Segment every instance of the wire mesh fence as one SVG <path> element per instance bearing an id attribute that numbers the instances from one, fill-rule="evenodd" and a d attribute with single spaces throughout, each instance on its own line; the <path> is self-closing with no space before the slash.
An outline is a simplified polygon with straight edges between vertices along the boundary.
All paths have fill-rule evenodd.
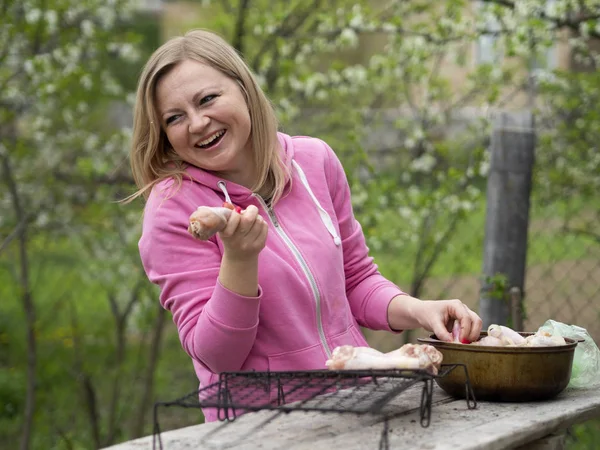
<path id="1" fill-rule="evenodd" d="M 523 292 L 522 331 L 535 331 L 549 319 L 586 328 L 596 343 L 600 342 L 600 235 L 596 224 L 600 223 L 600 196 L 581 193 L 566 186 L 563 193 L 559 189 L 548 192 L 547 186 L 534 180 L 529 200 L 529 220 L 527 232 L 527 248 Z M 445 251 L 436 264 L 445 266 L 445 276 L 436 275 L 435 267 L 426 279 L 418 296 L 425 299 L 460 299 L 475 311 L 479 311 L 483 284 L 485 233 L 486 210 L 487 202 L 484 197 L 481 202 L 458 227 L 459 231 L 451 236 Z M 418 330 L 400 337 L 378 332 L 366 331 L 370 344 L 385 350 L 395 347 L 401 340 L 415 342 L 417 337 L 425 336 L 427 332 Z M 538 178 L 545 176 L 548 169 L 546 159 L 542 156 L 534 169 Z M 410 279 L 394 279 L 405 291 L 410 285 Z M 556 177 L 556 165 L 550 169 Z M 506 297 L 497 301 L 510 301 Z M 464 261 L 476 261 L 475 265 Z M 535 151 L 543 152 L 543 148 Z M 512 325 L 510 317 L 508 325 Z"/>
<path id="2" fill-rule="evenodd" d="M 600 211 L 592 209 L 593 205 L 584 203 L 579 205 L 567 200 L 567 206 L 551 207 L 535 203 L 529 229 L 528 256 L 525 313 L 526 311 L 525 325 L 530 329 L 540 325 L 547 319 L 553 319 L 564 323 L 573 324 L 586 328 L 596 342 L 600 342 L 600 304 L 597 299 L 600 292 L 600 246 L 598 240 L 593 235 L 593 230 L 600 218 Z"/>
<path id="3" fill-rule="evenodd" d="M 600 342 L 600 245 L 591 234 L 580 231 L 590 229 L 600 222 L 600 212 L 583 208 L 580 220 L 582 228 L 575 231 L 550 208 L 532 203 L 532 219 L 529 227 L 527 260 L 524 295 L 524 331 L 535 331 L 549 319 L 586 328 L 596 343 Z M 474 310 L 478 311 L 481 286 L 481 275 L 473 273 L 446 277 L 433 277 L 428 279 L 424 286 L 421 298 L 459 298 Z M 390 338 L 387 333 L 368 332 L 369 339 L 373 345 L 387 349 L 395 346 L 398 338 Z M 471 253 L 471 257 L 482 257 L 483 245 L 472 245 L 466 252 Z M 412 341 L 427 334 L 425 331 L 415 331 L 408 340 Z M 482 231 L 473 230 L 474 235 Z"/>

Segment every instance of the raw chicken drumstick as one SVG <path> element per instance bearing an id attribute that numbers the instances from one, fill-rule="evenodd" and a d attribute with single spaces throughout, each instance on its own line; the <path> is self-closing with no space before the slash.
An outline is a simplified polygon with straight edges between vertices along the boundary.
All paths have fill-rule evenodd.
<path id="1" fill-rule="evenodd" d="M 331 359 L 326 361 L 326 366 L 331 370 L 352 370 L 423 369 L 435 375 L 437 374 L 442 360 L 442 355 L 438 350 L 431 346 L 427 345 L 406 344 L 401 348 L 388 353 L 383 353 L 368 347 L 354 347 L 350 345 L 346 345 L 335 348 L 332 353 Z"/>
<path id="2" fill-rule="evenodd" d="M 524 337 L 517 332 L 505 326 L 493 324 L 488 327 L 488 335 L 470 345 L 504 347 L 536 347 L 566 345 L 566 341 L 563 337 L 557 334 L 553 335 L 547 331 L 540 328 L 535 334 Z"/>
<path id="3" fill-rule="evenodd" d="M 525 338 L 515 331 L 505 326 L 493 324 L 488 327 L 488 335 L 496 338 L 501 340 L 504 346 L 519 346 L 525 343 Z"/>
<path id="4" fill-rule="evenodd" d="M 390 357 L 396 355 L 400 355 L 413 358 L 417 358 L 419 361 L 419 368 L 424 369 L 436 375 L 438 370 L 442 363 L 443 357 L 442 353 L 432 346 L 424 344 L 415 344 L 407 343 L 398 349 L 390 352 L 384 355 Z"/>
<path id="5" fill-rule="evenodd" d="M 217 207 L 199 206 L 190 216 L 189 221 L 188 232 L 198 239 L 203 240 L 207 240 L 218 232 L 224 229 L 234 207 L 229 208 L 227 203 L 222 207 Z"/>

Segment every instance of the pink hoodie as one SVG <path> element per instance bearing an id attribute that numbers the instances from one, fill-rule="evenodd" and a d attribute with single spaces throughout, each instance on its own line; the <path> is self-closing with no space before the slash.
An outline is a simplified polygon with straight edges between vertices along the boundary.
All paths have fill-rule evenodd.
<path id="1" fill-rule="evenodd" d="M 292 188 L 270 211 L 262 199 L 246 188 L 224 180 L 194 167 L 188 167 L 187 172 L 193 180 L 184 179 L 182 186 L 173 194 L 171 181 L 164 181 L 153 189 L 145 208 L 142 236 L 139 243 L 141 258 L 149 279 L 161 287 L 161 304 L 172 313 L 183 348 L 191 357 L 202 388 L 216 381 L 221 371 L 279 371 L 324 369 L 326 360 L 337 345 L 367 346 L 359 327 L 391 331 L 387 319 L 387 307 L 393 297 L 402 293 L 398 287 L 381 276 L 368 251 L 361 228 L 353 215 L 349 188 L 343 168 L 331 148 L 321 140 L 308 137 L 293 137 L 280 133 L 279 137 L 292 178 Z M 232 202 L 243 209 L 255 204 L 270 226 L 266 246 L 259 256 L 259 297 L 244 297 L 228 290 L 219 283 L 218 276 L 223 247 L 218 235 L 207 241 L 197 241 L 187 231 L 189 215 L 200 205 L 223 206 L 224 192 L 228 192 Z M 206 421 L 216 420 L 215 410 L 206 409 Z"/>

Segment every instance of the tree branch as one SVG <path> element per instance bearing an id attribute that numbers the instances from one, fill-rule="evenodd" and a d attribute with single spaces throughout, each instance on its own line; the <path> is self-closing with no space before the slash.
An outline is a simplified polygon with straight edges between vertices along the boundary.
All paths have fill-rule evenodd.
<path id="1" fill-rule="evenodd" d="M 4 249 L 9 245 L 11 241 L 20 236 L 21 231 L 26 227 L 28 223 L 32 216 L 28 214 L 24 217 L 22 219 L 17 225 L 13 231 L 6 237 L 0 246 L 0 255 Z"/>
<path id="2" fill-rule="evenodd" d="M 272 33 L 270 38 L 264 40 L 261 48 L 255 55 L 251 65 L 253 70 L 257 71 L 260 59 L 269 49 L 276 45 L 276 39 L 273 37 L 291 37 L 298 28 L 303 24 L 310 14 L 314 12 L 319 7 L 320 0 L 314 0 L 312 4 L 308 6 L 305 12 L 301 17 L 299 12 L 303 2 L 298 2 L 288 13 L 282 20 L 280 24 L 274 32 Z M 291 19 L 296 16 L 300 17 L 295 27 L 290 26 Z"/>
<path id="3" fill-rule="evenodd" d="M 249 9 L 250 0 L 240 0 L 237 14 L 237 18 L 234 31 L 234 35 L 232 44 L 234 48 L 236 48 L 239 53 L 243 55 L 244 54 L 245 32 L 245 28 L 247 13 L 248 7 Z"/>
<path id="4" fill-rule="evenodd" d="M 20 450 L 28 450 L 30 446 L 33 427 L 33 421 L 35 410 L 35 402 L 37 378 L 36 374 L 37 364 L 37 343 L 35 334 L 36 312 L 30 285 L 29 274 L 27 223 L 27 215 L 24 209 L 11 166 L 8 155 L 0 152 L 0 158 L 4 176 L 11 198 L 17 221 L 24 224 L 18 234 L 19 244 L 19 280 L 22 304 L 25 315 L 25 327 L 27 346 L 27 374 L 24 418 Z M 14 146 L 15 137 L 10 135 Z"/>
<path id="5" fill-rule="evenodd" d="M 157 313 L 150 345 L 150 352 L 148 365 L 145 372 L 142 395 L 139 405 L 138 412 L 134 421 L 133 430 L 133 438 L 141 437 L 144 433 L 144 425 L 147 412 L 151 410 L 153 402 L 152 403 L 155 373 L 159 358 L 163 333 L 166 321 L 166 311 L 161 305 L 157 305 Z"/>
<path id="6" fill-rule="evenodd" d="M 575 20 L 563 19 L 549 16 L 546 12 L 540 11 L 539 17 L 554 24 L 558 29 L 567 28 L 579 34 L 579 27 L 582 23 L 599 19 L 600 17 L 600 13 L 586 15 L 582 15 Z M 472 0 L 472 2 L 480 2 L 493 4 L 514 10 L 516 6 L 514 1 L 504 0 Z M 600 33 L 590 28 L 589 32 L 589 36 L 600 40 Z"/>
<path id="7" fill-rule="evenodd" d="M 108 297 L 111 310 L 116 322 L 116 341 L 115 372 L 112 385 L 112 393 L 109 407 L 108 430 L 105 442 L 105 446 L 113 444 L 117 435 L 118 427 L 118 402 L 120 397 L 121 387 L 121 378 L 127 342 L 126 344 L 125 332 L 127 320 L 135 304 L 140 298 L 140 291 L 143 286 L 143 281 L 139 279 L 131 293 L 130 298 L 122 312 L 120 312 L 116 299 L 113 294 L 109 293 Z"/>
<path id="8" fill-rule="evenodd" d="M 100 415 L 98 409 L 96 393 L 91 377 L 87 372 L 84 367 L 81 348 L 82 347 L 79 332 L 78 315 L 75 307 L 72 302 L 69 302 L 70 307 L 71 325 L 71 332 L 73 341 L 74 359 L 75 369 L 81 382 L 83 390 L 83 396 L 84 402 L 92 432 L 92 437 L 94 442 L 95 448 L 101 448 L 100 433 Z"/>

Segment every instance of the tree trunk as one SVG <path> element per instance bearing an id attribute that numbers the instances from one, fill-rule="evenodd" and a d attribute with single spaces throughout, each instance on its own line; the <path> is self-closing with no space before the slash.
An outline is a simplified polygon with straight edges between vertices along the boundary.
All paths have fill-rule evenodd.
<path id="1" fill-rule="evenodd" d="M 159 358 L 166 315 L 165 309 L 159 304 L 151 341 L 149 359 L 145 374 L 143 390 L 138 412 L 135 419 L 132 431 L 132 438 L 142 437 L 144 434 L 144 424 L 146 417 L 146 413 L 152 409 L 152 402 L 155 372 Z"/>
<path id="2" fill-rule="evenodd" d="M 116 345 L 115 368 L 115 373 L 112 384 L 112 393 L 109 407 L 108 418 L 108 429 L 105 442 L 105 446 L 112 445 L 121 429 L 121 425 L 118 420 L 119 410 L 119 403 L 121 391 L 121 381 L 126 352 L 127 342 L 126 335 L 127 323 L 134 306 L 140 300 L 140 291 L 143 285 L 143 281 L 139 280 L 133 288 L 131 295 L 125 307 L 121 313 L 116 297 L 112 292 L 108 296 L 109 303 L 115 322 Z"/>
<path id="3" fill-rule="evenodd" d="M 29 265 L 27 247 L 27 240 L 28 218 L 21 201 L 9 162 L 8 155 L 0 154 L 5 181 L 8 187 L 15 212 L 16 220 L 19 225 L 18 237 L 19 255 L 19 273 L 20 295 L 25 317 L 27 352 L 27 367 L 26 390 L 24 417 L 20 450 L 28 450 L 30 446 L 35 408 L 37 355 L 37 346 L 35 332 L 36 312 L 29 280 Z"/>
<path id="4" fill-rule="evenodd" d="M 71 326 L 71 330 L 73 342 L 74 360 L 76 378 L 81 382 L 83 400 L 89 421 L 94 444 L 94 448 L 101 448 L 100 431 L 100 414 L 98 409 L 98 405 L 96 393 L 92 378 L 85 368 L 83 362 L 83 351 L 80 336 L 80 330 L 78 320 L 78 316 L 76 308 L 74 304 L 70 301 Z"/>

